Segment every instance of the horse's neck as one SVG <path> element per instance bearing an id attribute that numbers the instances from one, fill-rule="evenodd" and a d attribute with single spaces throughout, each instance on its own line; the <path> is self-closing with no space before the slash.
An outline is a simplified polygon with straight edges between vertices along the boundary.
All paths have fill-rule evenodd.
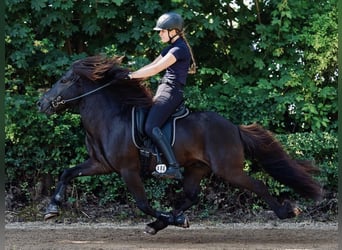
<path id="1" fill-rule="evenodd" d="M 80 113 L 82 120 L 82 122 L 86 130 L 102 129 L 111 125 L 114 119 L 119 118 L 121 114 L 121 106 L 119 103 L 112 99 L 107 95 L 100 93 L 94 94 L 85 98 L 81 101 L 80 108 Z"/>

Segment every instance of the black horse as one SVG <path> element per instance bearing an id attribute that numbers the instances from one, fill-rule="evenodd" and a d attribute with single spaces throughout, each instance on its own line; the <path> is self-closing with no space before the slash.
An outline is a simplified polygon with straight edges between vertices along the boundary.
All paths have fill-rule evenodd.
<path id="1" fill-rule="evenodd" d="M 86 141 L 89 157 L 86 161 L 70 169 L 66 169 L 61 176 L 55 192 L 47 209 L 45 219 L 58 215 L 58 207 L 63 199 L 65 188 L 74 177 L 113 173 L 116 172 L 121 176 L 134 198 L 139 209 L 157 219 L 146 226 L 146 232 L 153 234 L 170 225 L 188 227 L 188 221 L 183 212 L 198 202 L 201 180 L 212 173 L 233 185 L 254 192 L 264 200 L 280 219 L 295 217 L 301 211 L 288 201 L 280 204 L 275 197 L 271 196 L 266 186 L 261 181 L 250 178 L 243 169 L 245 157 L 251 160 L 257 169 L 263 169 L 274 178 L 304 197 L 319 201 L 322 197 L 322 190 L 320 186 L 310 175 L 318 169 L 309 162 L 291 159 L 271 133 L 257 124 L 236 126 L 215 112 L 193 112 L 185 118 L 178 121 L 176 131 L 176 140 L 174 146 L 175 155 L 184 169 L 183 190 L 185 195 L 181 205 L 171 212 L 157 211 L 151 207 L 146 196 L 141 175 L 141 167 L 139 151 L 133 142 L 131 128 L 132 120 L 131 111 L 133 107 L 148 107 L 153 103 L 151 91 L 139 80 L 117 80 L 118 76 L 128 70 L 121 67 L 121 61 L 119 57 L 109 58 L 102 56 L 93 56 L 74 62 L 70 69 L 54 85 L 50 90 L 46 92 L 38 103 L 40 111 L 47 114 L 58 113 L 69 108 L 77 109 L 80 114 L 83 125 L 86 132 Z M 151 164 L 149 171 L 153 171 L 155 167 Z"/>

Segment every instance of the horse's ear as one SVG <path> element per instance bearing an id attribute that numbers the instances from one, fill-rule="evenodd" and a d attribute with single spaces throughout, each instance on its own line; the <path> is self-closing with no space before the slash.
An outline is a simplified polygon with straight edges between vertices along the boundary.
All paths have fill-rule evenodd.
<path id="1" fill-rule="evenodd" d="M 123 74 L 121 73 L 126 72 L 126 73 L 130 70 L 120 67 L 119 65 L 115 65 L 115 66 L 111 68 L 111 69 L 107 71 L 106 75 L 109 77 L 113 77 L 115 78 L 119 76 L 117 75 Z"/>
<path id="2" fill-rule="evenodd" d="M 121 56 L 117 57 L 118 64 L 119 62 L 121 65 L 122 62 L 125 57 L 126 56 Z"/>
<path id="3" fill-rule="evenodd" d="M 109 71 L 108 69 L 107 75 L 111 77 L 112 77 L 119 73 L 119 72 L 126 71 L 125 69 L 124 69 L 120 66 L 122 62 L 125 57 L 126 56 L 115 56 L 113 57 L 112 58 L 113 66 Z"/>
<path id="4" fill-rule="evenodd" d="M 120 56 L 116 55 L 112 57 L 109 59 L 113 64 L 118 64 L 120 65 L 125 57 L 126 56 Z"/>

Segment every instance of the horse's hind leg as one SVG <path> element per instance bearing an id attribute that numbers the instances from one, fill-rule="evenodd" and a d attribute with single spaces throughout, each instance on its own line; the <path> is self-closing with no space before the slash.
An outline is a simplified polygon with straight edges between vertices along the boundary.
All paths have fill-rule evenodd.
<path id="1" fill-rule="evenodd" d="M 198 203 L 199 199 L 199 195 L 201 190 L 200 185 L 201 180 L 210 172 L 209 168 L 201 167 L 200 166 L 196 167 L 191 167 L 185 168 L 183 183 L 183 189 L 185 197 L 180 206 L 175 209 L 172 213 L 174 218 L 174 225 L 185 228 L 189 227 L 189 221 L 187 217 L 182 213 L 194 205 Z M 151 234 L 155 234 L 159 231 L 165 228 L 168 224 L 158 219 L 153 222 L 148 224 L 145 231 Z"/>
<path id="2" fill-rule="evenodd" d="M 175 210 L 174 211 L 174 215 L 177 216 L 177 215 L 182 213 L 193 206 L 199 202 L 199 195 L 201 191 L 200 183 L 202 179 L 210 173 L 210 169 L 206 166 L 193 166 L 189 168 L 190 170 L 185 172 L 184 176 L 183 189 L 185 196 L 184 200 L 183 201 L 179 207 Z M 181 226 L 183 227 L 186 226 L 181 224 L 177 226 Z"/>
<path id="3" fill-rule="evenodd" d="M 292 206 L 290 202 L 287 201 L 281 204 L 269 193 L 268 189 L 262 181 L 256 180 L 249 176 L 243 171 L 234 171 L 230 170 L 229 177 L 221 176 L 226 180 L 233 185 L 250 190 L 265 200 L 265 201 L 280 219 L 292 218 L 298 215 L 300 211 L 298 208 Z"/>
<path id="4" fill-rule="evenodd" d="M 105 173 L 104 169 L 100 167 L 89 159 L 81 164 L 69 169 L 65 169 L 60 177 L 55 191 L 47 208 L 45 212 L 44 219 L 47 220 L 54 217 L 59 215 L 59 206 L 64 198 L 65 189 L 72 179 L 76 177 L 83 176 L 88 176 L 98 174 Z"/>

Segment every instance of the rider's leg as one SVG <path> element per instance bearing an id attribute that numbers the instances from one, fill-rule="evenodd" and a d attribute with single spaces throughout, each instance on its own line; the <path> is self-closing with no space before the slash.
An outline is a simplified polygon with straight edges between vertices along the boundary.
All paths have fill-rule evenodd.
<path id="1" fill-rule="evenodd" d="M 181 179 L 183 178 L 179 168 L 179 165 L 177 161 L 171 146 L 168 142 L 165 137 L 161 131 L 158 127 L 154 127 L 152 131 L 152 139 L 156 146 L 157 146 L 159 150 L 161 150 L 164 156 L 168 163 L 168 165 L 167 169 L 164 173 L 160 173 L 156 171 L 153 172 L 153 175 L 157 177 L 164 178 L 170 178 Z"/>
<path id="2" fill-rule="evenodd" d="M 160 84 L 158 88 L 156 96 L 154 98 L 154 104 L 151 108 L 148 114 L 145 125 L 145 132 L 153 141 L 158 148 L 163 154 L 168 163 L 169 167 L 165 174 L 160 175 L 153 172 L 160 177 L 181 179 L 182 176 L 179 170 L 179 165 L 172 150 L 171 146 L 164 136 L 160 130 L 161 127 L 166 121 L 169 117 L 183 101 L 183 91 L 167 84 Z"/>

